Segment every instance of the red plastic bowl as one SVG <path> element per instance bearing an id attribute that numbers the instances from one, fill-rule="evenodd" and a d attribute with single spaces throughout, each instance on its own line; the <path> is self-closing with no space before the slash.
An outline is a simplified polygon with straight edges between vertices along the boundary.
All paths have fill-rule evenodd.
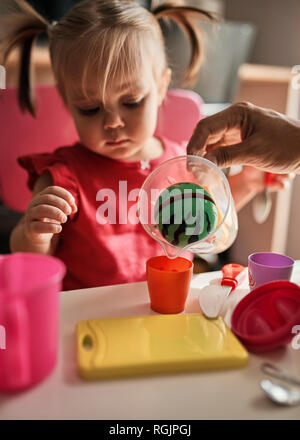
<path id="1" fill-rule="evenodd" d="M 289 343 L 294 336 L 292 329 L 294 325 L 300 325 L 300 287 L 297 285 L 288 281 L 274 281 L 262 285 L 252 291 L 238 304 L 233 313 L 232 318 L 232 330 L 249 350 L 259 352 L 270 350 L 282 345 Z"/>

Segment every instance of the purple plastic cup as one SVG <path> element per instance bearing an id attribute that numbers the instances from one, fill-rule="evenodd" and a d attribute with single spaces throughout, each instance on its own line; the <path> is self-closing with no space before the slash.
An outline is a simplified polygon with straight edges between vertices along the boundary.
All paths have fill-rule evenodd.
<path id="1" fill-rule="evenodd" d="M 290 281 L 292 274 L 294 263 L 293 259 L 285 255 L 276 253 L 268 252 L 260 252 L 251 254 L 248 258 L 248 263 L 249 285 L 251 290 L 261 285 L 271 281 L 280 280 L 286 280 Z"/>

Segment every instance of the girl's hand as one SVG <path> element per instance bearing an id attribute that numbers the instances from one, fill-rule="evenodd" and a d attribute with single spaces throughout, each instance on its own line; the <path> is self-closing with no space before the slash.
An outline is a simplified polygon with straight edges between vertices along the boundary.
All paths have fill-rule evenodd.
<path id="1" fill-rule="evenodd" d="M 250 166 L 244 166 L 241 175 L 244 183 L 250 191 L 257 193 L 263 192 L 266 188 L 265 179 L 266 177 L 265 172 L 262 171 Z M 271 181 L 268 185 L 268 188 L 273 192 L 285 189 L 289 184 L 290 180 L 296 176 L 292 173 L 288 174 L 273 174 Z"/>
<path id="2" fill-rule="evenodd" d="M 66 223 L 69 215 L 76 212 L 77 209 L 74 198 L 71 193 L 61 187 L 55 186 L 49 186 L 34 196 L 29 204 L 24 217 L 25 227 L 25 233 L 28 238 L 38 243 L 44 243 L 51 240 L 54 234 L 59 234 L 62 230 L 62 224 Z"/>

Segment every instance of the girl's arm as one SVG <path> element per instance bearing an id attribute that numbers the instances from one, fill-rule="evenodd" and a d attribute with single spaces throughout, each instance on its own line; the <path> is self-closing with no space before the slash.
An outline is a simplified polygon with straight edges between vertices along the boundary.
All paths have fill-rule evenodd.
<path id="1" fill-rule="evenodd" d="M 59 242 L 59 234 L 62 229 L 61 224 L 66 222 L 69 215 L 77 210 L 73 196 L 63 188 L 57 186 L 53 186 L 53 181 L 51 175 L 47 173 L 39 177 L 34 187 L 33 196 L 25 214 L 13 230 L 10 239 L 10 247 L 12 252 L 30 252 L 53 255 Z"/>
<path id="2" fill-rule="evenodd" d="M 236 210 L 237 212 L 241 210 L 257 193 L 255 189 L 250 187 L 247 181 L 243 177 L 240 172 L 239 174 L 229 177 L 228 179 L 230 186 L 233 199 L 235 203 Z"/>
<path id="3" fill-rule="evenodd" d="M 240 173 L 230 177 L 228 179 L 235 204 L 237 212 L 240 210 L 257 194 L 264 191 L 265 187 L 265 172 L 264 172 L 253 167 L 245 166 Z M 283 190 L 286 186 L 290 177 L 288 174 L 277 174 L 269 188 L 273 191 Z"/>

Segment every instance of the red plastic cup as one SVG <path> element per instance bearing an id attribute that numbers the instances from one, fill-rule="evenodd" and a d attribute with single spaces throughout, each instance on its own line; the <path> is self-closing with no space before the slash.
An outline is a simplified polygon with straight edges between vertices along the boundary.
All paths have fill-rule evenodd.
<path id="1" fill-rule="evenodd" d="M 175 314 L 183 312 L 188 294 L 193 271 L 193 264 L 190 260 L 180 257 L 174 259 L 170 259 L 165 256 L 158 256 L 149 259 L 146 264 L 147 281 L 151 307 L 153 311 L 164 314 Z"/>

